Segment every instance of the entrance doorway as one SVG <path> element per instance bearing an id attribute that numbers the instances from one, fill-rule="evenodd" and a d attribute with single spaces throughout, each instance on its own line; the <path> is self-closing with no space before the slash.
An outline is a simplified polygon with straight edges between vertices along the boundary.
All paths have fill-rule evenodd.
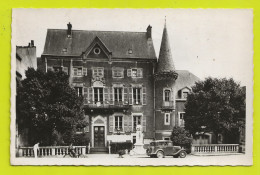
<path id="1" fill-rule="evenodd" d="M 105 147 L 105 135 L 104 126 L 94 126 L 94 147 Z"/>

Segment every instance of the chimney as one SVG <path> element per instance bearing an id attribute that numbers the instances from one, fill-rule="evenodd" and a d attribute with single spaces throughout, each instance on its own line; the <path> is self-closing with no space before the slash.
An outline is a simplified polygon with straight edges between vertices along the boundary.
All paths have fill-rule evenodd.
<path id="1" fill-rule="evenodd" d="M 31 40 L 31 47 L 34 47 L 34 40 Z"/>
<path id="2" fill-rule="evenodd" d="M 72 24 L 71 26 L 70 21 L 67 25 L 68 29 L 67 30 L 67 35 L 70 36 L 71 36 L 72 32 L 71 28 L 72 30 Z"/>
<path id="3" fill-rule="evenodd" d="M 149 25 L 147 28 L 147 36 L 148 40 L 150 38 L 152 38 L 152 27 Z"/>

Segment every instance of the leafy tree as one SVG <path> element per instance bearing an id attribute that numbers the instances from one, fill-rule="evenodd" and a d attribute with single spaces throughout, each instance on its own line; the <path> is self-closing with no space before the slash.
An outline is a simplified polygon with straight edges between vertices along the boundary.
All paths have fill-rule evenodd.
<path id="1" fill-rule="evenodd" d="M 224 134 L 224 142 L 229 143 L 234 143 L 238 142 L 239 132 L 239 127 L 244 127 L 245 123 L 245 90 L 237 83 L 232 79 L 228 79 L 206 78 L 206 80 L 204 81 L 197 82 L 193 88 L 192 86 L 192 93 L 188 95 L 186 104 L 185 105 L 185 111 L 186 113 L 184 117 L 185 123 L 185 128 L 192 134 L 199 132 L 213 132 L 216 137 L 212 142 L 217 142 L 217 137 L 219 133 Z"/>
<path id="2" fill-rule="evenodd" d="M 23 132 L 23 130 L 27 128 L 29 132 L 28 134 L 29 142 L 31 145 L 39 141 L 43 145 L 49 145 L 64 144 L 64 140 L 67 144 L 72 140 L 65 140 L 63 139 L 72 137 L 77 128 L 83 128 L 88 124 L 84 121 L 83 108 L 83 98 L 78 96 L 75 90 L 69 85 L 69 77 L 63 72 L 55 72 L 49 71 L 45 73 L 39 70 L 34 70 L 33 68 L 29 68 L 26 73 L 26 78 L 21 81 L 21 85 L 17 89 L 16 105 L 18 129 L 19 132 Z"/>
<path id="3" fill-rule="evenodd" d="M 173 143 L 173 145 L 180 146 L 187 148 L 190 148 L 190 146 L 192 142 L 192 138 L 189 132 L 187 131 L 182 127 L 174 127 L 172 132 L 171 139 Z"/>

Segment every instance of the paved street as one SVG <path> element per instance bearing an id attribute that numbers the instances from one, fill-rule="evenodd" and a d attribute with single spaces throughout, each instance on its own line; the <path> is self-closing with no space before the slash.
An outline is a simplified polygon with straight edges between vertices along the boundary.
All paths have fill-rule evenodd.
<path id="1" fill-rule="evenodd" d="M 155 158 L 151 158 L 145 155 L 133 155 L 135 156 L 126 155 L 122 156 L 125 158 L 119 158 L 118 154 L 88 154 L 85 158 L 79 159 L 81 158 L 62 158 L 62 156 L 55 156 L 38 158 L 36 162 L 34 158 L 20 158 L 21 162 L 26 160 L 31 162 L 37 164 L 45 163 L 50 164 L 53 162 L 58 165 L 60 164 L 67 165 L 103 165 L 107 166 L 112 165 L 116 166 L 119 165 L 138 165 L 143 166 L 147 165 L 166 166 L 181 166 L 185 165 L 189 166 L 194 165 L 201 165 L 205 166 L 210 165 L 216 165 L 225 163 L 225 165 L 238 165 L 245 164 L 245 162 L 250 162 L 250 156 L 242 154 L 232 155 L 210 156 L 199 156 L 189 155 L 185 158 L 174 158 L 170 156 L 166 156 L 166 157 L 161 159 Z"/>

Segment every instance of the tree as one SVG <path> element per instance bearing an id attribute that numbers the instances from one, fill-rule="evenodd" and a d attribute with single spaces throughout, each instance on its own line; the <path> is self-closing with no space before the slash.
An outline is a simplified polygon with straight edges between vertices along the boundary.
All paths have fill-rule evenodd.
<path id="1" fill-rule="evenodd" d="M 182 127 L 174 127 L 172 132 L 171 139 L 173 143 L 173 145 L 180 146 L 187 148 L 190 148 L 190 146 L 192 142 L 192 138 L 189 132 L 187 131 Z"/>
<path id="2" fill-rule="evenodd" d="M 205 81 L 201 81 L 196 83 L 194 87 L 192 87 L 192 93 L 188 95 L 186 104 L 185 105 L 185 114 L 184 118 L 185 124 L 185 128 L 192 134 L 208 132 L 213 132 L 216 137 L 220 134 L 220 133 L 224 135 L 225 141 L 227 143 L 234 143 L 238 142 L 239 132 L 239 128 L 245 126 L 245 90 L 239 85 L 241 84 L 235 82 L 232 78 L 230 79 L 222 78 L 224 79 L 210 78 L 206 78 Z M 217 139 L 213 140 L 213 142 L 217 142 Z"/>
<path id="3" fill-rule="evenodd" d="M 16 106 L 17 105 L 16 109 L 18 128 L 18 132 L 22 132 L 27 127 L 29 132 L 28 134 L 29 142 L 31 145 L 39 141 L 43 145 L 49 145 L 62 144 L 63 142 L 67 143 L 71 142 L 70 138 L 72 138 L 77 128 L 83 128 L 88 124 L 84 121 L 83 106 L 83 97 L 79 97 L 73 87 L 70 87 L 68 74 L 67 76 L 64 72 L 55 72 L 49 71 L 45 73 L 39 70 L 34 70 L 33 68 L 29 68 L 26 72 L 26 78 L 21 81 L 21 86 L 17 88 Z"/>

